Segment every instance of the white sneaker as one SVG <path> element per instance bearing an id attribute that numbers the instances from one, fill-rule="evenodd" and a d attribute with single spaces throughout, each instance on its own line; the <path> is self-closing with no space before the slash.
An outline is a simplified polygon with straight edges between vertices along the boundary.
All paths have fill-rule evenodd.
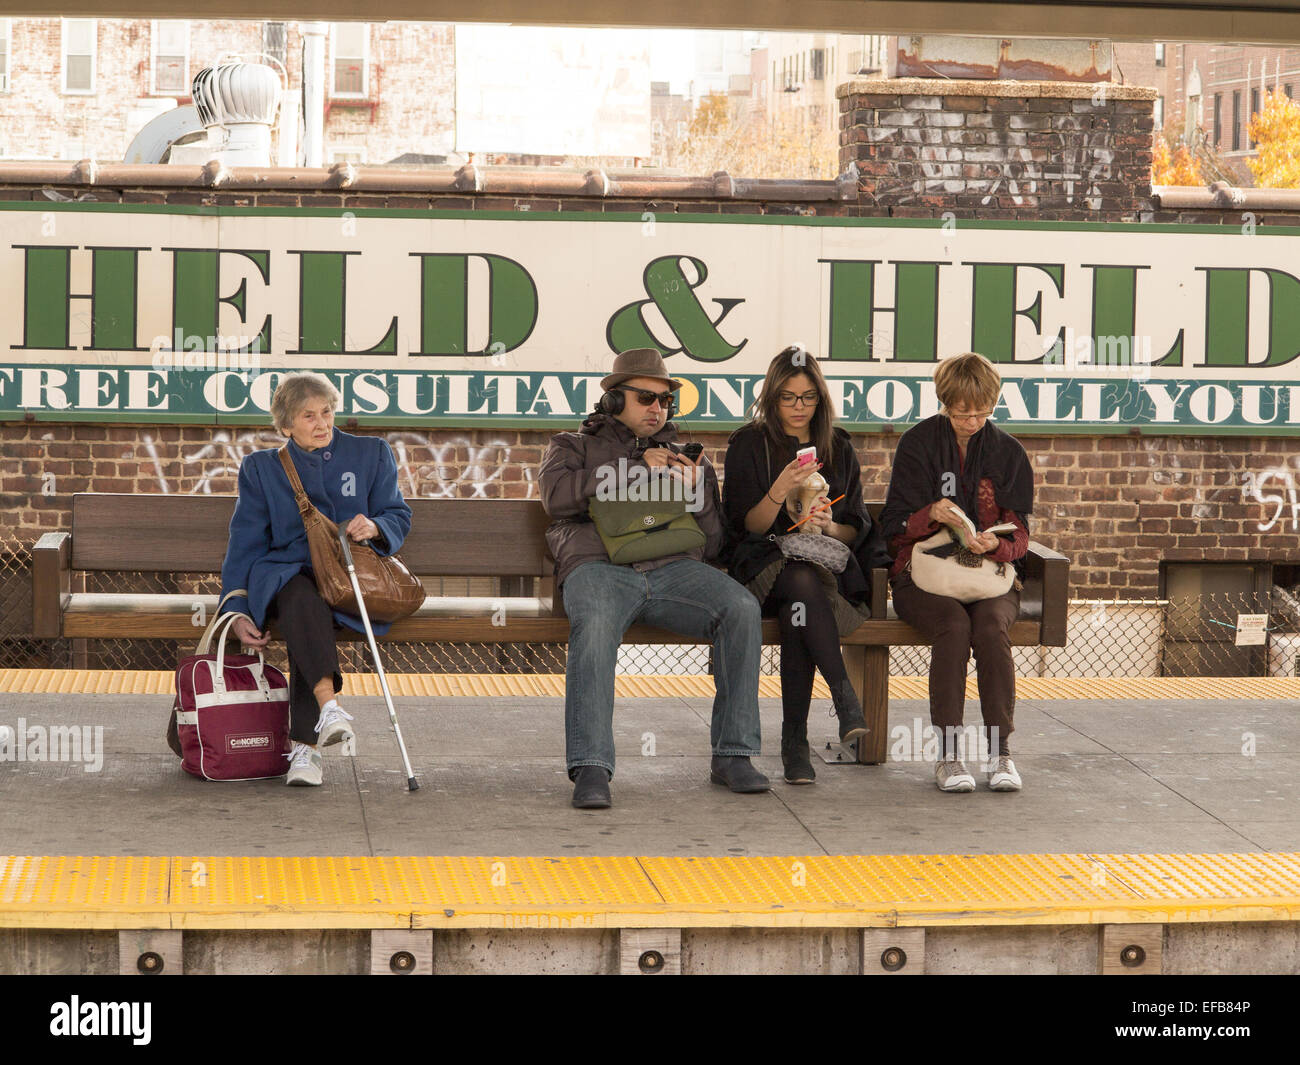
<path id="1" fill-rule="evenodd" d="M 332 699 L 322 710 L 315 728 L 319 737 L 319 745 L 323 747 L 333 745 L 337 743 L 354 741 L 354 731 L 347 723 L 355 720 Z"/>
<path id="2" fill-rule="evenodd" d="M 322 760 L 318 751 L 306 744 L 295 743 L 293 749 L 286 757 L 291 760 L 286 779 L 286 784 L 292 786 L 320 786 L 323 781 Z"/>
<path id="3" fill-rule="evenodd" d="M 990 762 L 988 767 L 989 771 L 988 784 L 991 791 L 1021 791 L 1022 782 L 1012 760 L 1009 756 L 999 756 Z"/>
<path id="4" fill-rule="evenodd" d="M 975 790 L 975 780 L 960 760 L 956 759 L 939 760 L 936 769 L 936 783 L 940 790 L 947 792 L 970 792 Z"/>

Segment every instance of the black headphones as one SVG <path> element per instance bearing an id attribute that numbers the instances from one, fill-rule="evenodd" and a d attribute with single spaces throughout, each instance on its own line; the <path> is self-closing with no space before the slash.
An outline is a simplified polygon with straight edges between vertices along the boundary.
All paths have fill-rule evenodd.
<path id="1" fill-rule="evenodd" d="M 601 413 L 615 417 L 625 409 L 626 397 L 622 389 L 616 388 L 604 392 L 597 403 L 596 410 Z"/>

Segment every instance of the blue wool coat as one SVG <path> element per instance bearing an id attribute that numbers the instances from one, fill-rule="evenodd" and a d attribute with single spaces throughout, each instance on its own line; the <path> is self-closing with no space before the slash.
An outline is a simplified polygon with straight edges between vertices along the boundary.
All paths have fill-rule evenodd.
<path id="1" fill-rule="evenodd" d="M 277 448 L 250 453 L 241 464 L 238 477 L 238 501 L 230 524 L 228 548 L 222 569 L 222 596 L 235 589 L 247 589 L 249 595 L 232 598 L 222 609 L 249 614 L 260 629 L 265 628 L 266 610 L 284 585 L 300 572 L 310 573 L 310 555 L 306 534 L 289 479 L 280 462 Z M 323 514 L 343 527 L 358 513 L 367 516 L 378 528 L 381 536 L 368 542 L 383 557 L 399 551 L 410 529 L 411 511 L 398 488 L 397 469 L 391 447 L 381 438 L 354 436 L 335 429 L 329 445 L 308 453 L 290 439 L 288 449 L 308 498 Z M 335 622 L 359 632 L 365 630 L 360 619 L 335 610 Z M 371 620 L 375 634 L 385 633 L 390 625 Z"/>

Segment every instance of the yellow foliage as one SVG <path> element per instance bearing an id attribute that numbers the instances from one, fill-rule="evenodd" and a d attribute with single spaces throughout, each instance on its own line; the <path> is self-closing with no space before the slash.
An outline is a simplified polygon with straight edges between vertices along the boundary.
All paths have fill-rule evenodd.
<path id="1" fill-rule="evenodd" d="M 1246 161 L 1258 186 L 1273 188 L 1300 188 L 1300 105 L 1290 99 L 1279 89 L 1265 95 L 1262 111 L 1251 117 L 1248 128 L 1250 139 L 1256 143 L 1258 155 Z"/>
<path id="2" fill-rule="evenodd" d="M 805 112 L 793 109 L 782 111 L 766 122 L 743 114 L 725 94 L 715 93 L 702 98 L 682 139 L 670 139 L 665 145 L 665 164 L 693 174 L 707 174 L 721 170 L 737 177 L 801 179 L 832 179 L 838 175 L 838 135 L 828 122 L 815 124 L 803 117 Z"/>
<path id="3" fill-rule="evenodd" d="M 1204 186 L 1205 181 L 1201 173 L 1199 163 L 1191 155 L 1185 145 L 1180 145 L 1172 156 L 1166 139 L 1162 136 L 1157 138 L 1153 153 L 1152 184 L 1165 186 L 1174 185 Z"/>

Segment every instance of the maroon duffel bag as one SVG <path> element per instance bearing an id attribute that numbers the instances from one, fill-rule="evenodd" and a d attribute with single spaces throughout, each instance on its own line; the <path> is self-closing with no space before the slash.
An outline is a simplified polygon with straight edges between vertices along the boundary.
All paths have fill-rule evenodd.
<path id="1" fill-rule="evenodd" d="M 173 720 L 168 739 L 181 755 L 184 771 L 207 780 L 244 780 L 281 776 L 287 772 L 290 746 L 288 683 L 282 671 L 266 664 L 263 655 L 225 654 L 225 643 L 235 619 L 248 615 L 230 613 L 216 617 L 204 634 L 194 654 L 183 659 L 176 672 Z M 215 653 L 209 653 L 214 627 L 217 631 Z"/>

